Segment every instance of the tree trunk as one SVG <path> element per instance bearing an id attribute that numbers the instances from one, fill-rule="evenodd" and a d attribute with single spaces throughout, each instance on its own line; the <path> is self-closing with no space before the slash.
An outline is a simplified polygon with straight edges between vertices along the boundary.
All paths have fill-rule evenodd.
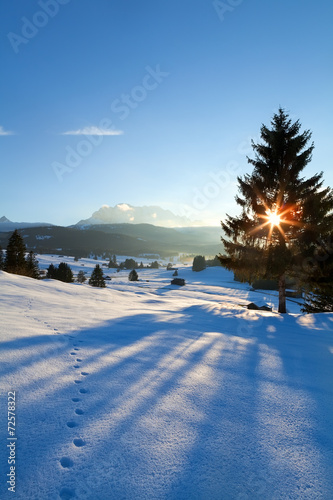
<path id="1" fill-rule="evenodd" d="M 278 287 L 279 285 L 279 305 L 278 312 L 281 313 L 286 313 L 286 291 L 285 274 L 282 274 L 279 278 Z"/>

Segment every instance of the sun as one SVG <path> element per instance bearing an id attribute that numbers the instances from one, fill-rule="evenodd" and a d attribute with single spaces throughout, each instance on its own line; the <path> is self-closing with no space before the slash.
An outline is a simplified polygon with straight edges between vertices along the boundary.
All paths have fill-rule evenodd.
<path id="1" fill-rule="evenodd" d="M 265 226 L 269 226 L 268 239 L 270 241 L 274 231 L 274 228 L 278 230 L 285 239 L 286 236 L 280 224 L 285 221 L 283 217 L 284 213 L 279 213 L 279 208 L 274 206 L 274 209 L 270 209 L 267 207 L 266 211 L 266 215 L 259 215 L 260 218 L 265 220 L 262 224 L 254 229 L 254 232 L 264 228 Z"/>
<path id="2" fill-rule="evenodd" d="M 285 228 L 290 232 L 291 226 L 295 226 L 302 227 L 304 224 L 301 219 L 302 213 L 302 207 L 295 205 L 283 203 L 277 203 L 271 204 L 271 209 L 263 199 L 262 202 L 262 208 L 266 213 L 257 213 L 257 217 L 262 220 L 262 224 L 256 225 L 251 231 L 250 229 L 249 234 L 253 234 L 261 231 L 266 228 L 268 230 L 267 239 L 268 243 L 272 241 L 272 237 L 276 238 L 277 232 L 279 232 L 281 237 L 286 241 L 288 241 L 288 235 Z"/>
<path id="3" fill-rule="evenodd" d="M 267 219 L 271 226 L 279 226 L 281 221 L 281 216 L 276 213 L 278 212 L 269 210 L 267 212 Z"/>

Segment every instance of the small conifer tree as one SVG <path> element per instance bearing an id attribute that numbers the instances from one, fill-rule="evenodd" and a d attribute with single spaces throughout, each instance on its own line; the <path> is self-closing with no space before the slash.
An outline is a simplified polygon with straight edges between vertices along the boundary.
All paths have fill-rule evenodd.
<path id="1" fill-rule="evenodd" d="M 77 282 L 80 283 L 84 283 L 86 281 L 86 277 L 83 270 L 80 270 L 78 273 L 77 278 Z"/>
<path id="2" fill-rule="evenodd" d="M 48 268 L 46 278 L 51 279 L 56 279 L 56 274 L 57 270 L 55 266 L 51 263 Z"/>
<path id="3" fill-rule="evenodd" d="M 26 262 L 27 276 L 31 277 L 35 279 L 39 279 L 40 275 L 39 269 L 38 262 L 36 258 L 36 254 L 32 251 L 30 251 L 26 259 Z"/>
<path id="4" fill-rule="evenodd" d="M 130 272 L 128 277 L 129 281 L 138 281 L 138 275 L 135 269 L 132 269 L 134 270 L 130 270 L 132 271 Z"/>
<path id="5" fill-rule="evenodd" d="M 56 274 L 56 279 L 67 283 L 71 283 L 74 281 L 74 277 L 72 271 L 70 267 L 67 263 L 63 262 L 61 262 L 58 267 Z"/>
<path id="6" fill-rule="evenodd" d="M 109 268 L 117 268 L 117 264 L 116 255 L 111 255 L 113 256 L 109 258 L 108 267 Z"/>
<path id="7" fill-rule="evenodd" d="M 27 265 L 26 261 L 25 256 L 27 250 L 22 237 L 18 231 L 19 230 L 15 230 L 11 236 L 8 243 L 7 247 L 5 263 L 5 271 L 15 274 L 23 275 L 27 275 Z"/>
<path id="8" fill-rule="evenodd" d="M 99 264 L 97 264 L 94 269 L 89 280 L 89 285 L 96 287 L 100 287 L 102 288 L 106 286 L 105 281 L 103 275 L 103 271 Z"/>
<path id="9" fill-rule="evenodd" d="M 198 272 L 203 270 L 206 269 L 206 264 L 205 257 L 203 256 L 198 256 L 194 257 L 192 268 L 192 271 Z"/>
<path id="10" fill-rule="evenodd" d="M 136 261 L 135 260 L 131 258 L 127 258 L 123 264 L 125 269 L 129 269 L 128 270 L 137 268 L 139 267 Z"/>

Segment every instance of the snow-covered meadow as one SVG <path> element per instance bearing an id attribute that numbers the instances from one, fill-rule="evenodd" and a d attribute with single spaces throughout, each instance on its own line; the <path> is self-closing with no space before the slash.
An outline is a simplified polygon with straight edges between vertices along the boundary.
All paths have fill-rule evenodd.
<path id="1" fill-rule="evenodd" d="M 186 287 L 171 286 L 172 271 L 147 269 L 139 271 L 139 283 L 127 282 L 128 271 L 112 273 L 106 289 L 95 289 L 86 284 L 67 284 L 51 280 L 38 281 L 0 272 L 0 375 L 1 499 L 36 500 L 53 499 L 126 500 L 331 499 L 333 492 L 333 314 L 301 315 L 298 303 L 288 301 L 289 315 L 276 314 L 277 298 L 275 293 L 253 292 L 247 286 L 234 282 L 232 274 L 221 268 L 210 268 L 197 274 L 180 266 L 178 275 L 186 280 Z M 8 459 L 7 394 L 14 391 L 16 395 L 15 494 L 7 490 Z M 250 311 L 242 306 L 259 300 L 272 304 L 274 312 Z"/>

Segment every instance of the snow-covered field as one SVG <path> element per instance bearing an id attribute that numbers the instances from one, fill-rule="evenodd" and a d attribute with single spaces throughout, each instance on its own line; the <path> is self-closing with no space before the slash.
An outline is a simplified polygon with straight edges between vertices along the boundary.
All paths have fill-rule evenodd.
<path id="1" fill-rule="evenodd" d="M 301 315 L 297 303 L 288 302 L 289 315 L 277 315 L 277 294 L 252 292 L 246 286 L 234 282 L 231 274 L 221 268 L 211 268 L 196 274 L 188 268 L 179 268 L 179 276 L 186 279 L 186 287 L 169 286 L 172 273 L 165 270 L 139 270 L 139 283 L 127 282 L 128 272 L 118 272 L 105 289 L 94 289 L 88 285 L 68 284 L 50 280 L 39 281 L 0 272 L 0 375 L 1 499 L 35 500 L 54 499 L 125 500 L 333 499 L 333 314 Z M 15 493 L 8 491 L 9 455 L 7 423 L 7 393 L 16 393 L 16 440 L 11 450 L 15 455 Z M 242 305 L 259 300 L 272 303 L 274 312 L 247 311 Z"/>

